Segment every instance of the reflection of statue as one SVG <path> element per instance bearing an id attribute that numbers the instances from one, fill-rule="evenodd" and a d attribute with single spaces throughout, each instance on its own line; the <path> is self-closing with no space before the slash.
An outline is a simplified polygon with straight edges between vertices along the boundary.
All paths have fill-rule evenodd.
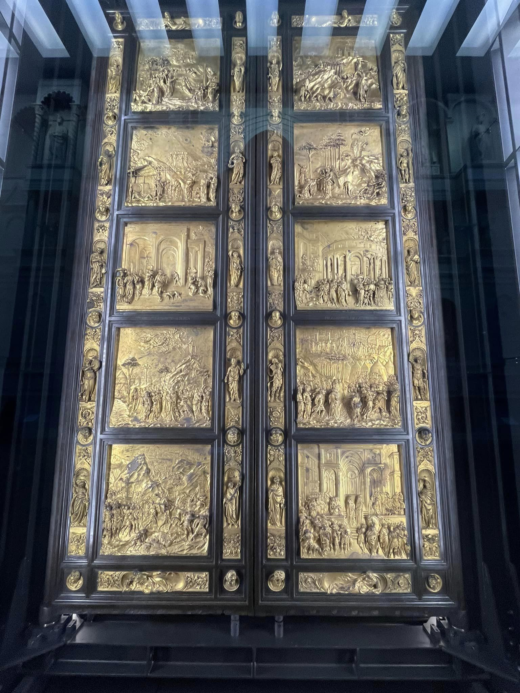
<path id="1" fill-rule="evenodd" d="M 240 486 L 235 480 L 229 480 L 224 494 L 223 507 L 225 527 L 235 527 L 239 525 L 240 497 L 239 492 Z"/>
<path id="2" fill-rule="evenodd" d="M 477 116 L 476 121 L 472 128 L 470 141 L 472 148 L 473 159 L 477 162 L 485 161 L 490 159 L 492 154 L 491 145 L 491 126 L 495 123 L 488 124 L 488 120 L 485 113 L 479 113 Z"/>
<path id="3" fill-rule="evenodd" d="M 269 498 L 268 503 L 268 522 L 270 527 L 284 527 L 284 513 L 285 505 L 283 488 L 279 476 L 274 476 L 268 490 L 268 494 Z"/>
<path id="4" fill-rule="evenodd" d="M 56 121 L 50 126 L 47 137 L 48 143 L 47 155 L 48 161 L 58 164 L 64 164 L 66 159 L 67 146 L 68 140 L 68 132 L 67 128 L 64 124 L 64 120 L 62 116 L 58 114 Z"/>
<path id="5" fill-rule="evenodd" d="M 231 402 L 240 402 L 240 379 L 243 375 L 245 371 L 243 364 L 241 364 L 239 360 L 235 358 L 231 358 L 231 363 L 227 371 L 224 382 L 227 384 L 227 399 Z"/>
<path id="6" fill-rule="evenodd" d="M 436 527 L 435 516 L 435 494 L 430 480 L 422 476 L 419 480 L 421 485 L 419 491 L 419 496 L 421 519 L 423 529 L 430 529 Z"/>
<path id="7" fill-rule="evenodd" d="M 74 473 L 73 488 L 73 496 L 70 509 L 71 523 L 72 527 L 82 527 L 86 526 L 86 522 L 88 509 L 88 488 L 86 479 L 84 478 L 85 470 L 79 469 Z"/>
<path id="8" fill-rule="evenodd" d="M 97 373 L 101 367 L 101 363 L 96 355 L 95 357 L 86 357 L 82 371 L 81 379 L 80 398 L 82 402 L 90 402 L 94 401 L 97 377 Z"/>
<path id="9" fill-rule="evenodd" d="M 269 279 L 272 286 L 279 286 L 282 284 L 283 266 L 283 261 L 279 249 L 275 248 L 272 254 L 270 255 L 268 263 L 269 265 Z"/>
<path id="10" fill-rule="evenodd" d="M 230 254 L 229 278 L 231 287 L 235 288 L 239 286 L 241 279 L 243 270 L 243 266 L 240 254 L 237 250 L 233 250 Z"/>

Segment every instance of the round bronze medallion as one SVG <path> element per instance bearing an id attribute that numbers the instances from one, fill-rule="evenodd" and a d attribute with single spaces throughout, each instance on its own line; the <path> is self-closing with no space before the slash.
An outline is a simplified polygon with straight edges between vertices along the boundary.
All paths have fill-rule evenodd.
<path id="1" fill-rule="evenodd" d="M 268 585 L 270 590 L 274 592 L 279 592 L 283 590 L 285 586 L 285 573 L 281 570 L 277 570 L 269 576 L 268 581 Z"/>
<path id="2" fill-rule="evenodd" d="M 67 576 L 66 581 L 66 585 L 68 589 L 72 591 L 76 591 L 80 589 L 83 585 L 83 577 L 79 570 L 74 570 Z"/>
<path id="3" fill-rule="evenodd" d="M 225 440 L 228 445 L 232 446 L 236 446 L 240 444 L 241 440 L 241 432 L 239 428 L 234 425 L 226 430 L 225 435 Z"/>
<path id="4" fill-rule="evenodd" d="M 226 591 L 233 592 L 239 588 L 240 584 L 240 580 L 235 570 L 229 570 L 224 577 L 223 582 L 223 586 Z"/>
<path id="5" fill-rule="evenodd" d="M 278 204 L 274 203 L 268 210 L 268 218 L 274 221 L 281 219 L 283 215 L 282 209 L 281 208 Z"/>
<path id="6" fill-rule="evenodd" d="M 416 431 L 416 439 L 419 444 L 423 446 L 429 446 L 432 442 L 432 432 L 430 428 L 426 427 L 419 427 Z"/>
<path id="7" fill-rule="evenodd" d="M 426 577 L 425 584 L 426 582 L 426 587 L 430 592 L 435 593 L 439 592 L 441 590 L 443 583 L 441 577 L 437 574 L 430 574 Z"/>
<path id="8" fill-rule="evenodd" d="M 102 314 L 98 309 L 93 309 L 88 312 L 86 321 L 88 326 L 92 328 L 97 328 L 101 324 L 102 318 Z"/>
<path id="9" fill-rule="evenodd" d="M 271 428 L 268 434 L 268 441 L 270 445 L 277 447 L 283 444 L 284 440 L 284 431 L 280 428 Z"/>
<path id="10" fill-rule="evenodd" d="M 243 321 L 243 317 L 239 311 L 234 310 L 229 313 L 227 320 L 229 326 L 233 328 L 237 328 L 241 326 Z"/>
<path id="11" fill-rule="evenodd" d="M 283 324 L 283 316 L 279 310 L 275 309 L 270 314 L 268 318 L 268 322 L 269 326 L 275 329 L 280 328 Z"/>

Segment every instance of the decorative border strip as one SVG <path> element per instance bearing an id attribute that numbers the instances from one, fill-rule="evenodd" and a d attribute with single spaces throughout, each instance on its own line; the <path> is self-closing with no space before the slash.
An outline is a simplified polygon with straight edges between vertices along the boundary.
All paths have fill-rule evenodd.
<path id="1" fill-rule="evenodd" d="M 97 591 L 120 592 L 141 592 L 146 594 L 155 593 L 190 592 L 209 592 L 209 572 L 172 572 L 152 571 L 148 572 L 132 571 L 99 571 L 97 575 Z"/>
<path id="2" fill-rule="evenodd" d="M 302 593 L 325 593 L 329 595 L 343 594 L 366 595 L 378 595 L 384 593 L 395 593 L 408 594 L 412 592 L 411 573 L 376 573 L 369 571 L 363 573 L 345 573 L 335 572 L 319 573 L 299 572 L 298 590 Z"/>
<path id="3" fill-rule="evenodd" d="M 268 325 L 267 354 L 268 384 L 267 399 L 268 403 L 267 474 L 268 513 L 267 520 L 267 557 L 273 559 L 285 558 L 286 552 L 285 520 L 286 496 L 286 474 L 284 397 L 285 389 L 284 379 L 285 359 L 284 350 L 283 311 L 284 305 L 283 274 L 284 262 L 282 204 L 283 193 L 282 103 L 282 37 L 269 37 L 268 54 L 268 165 L 267 169 L 268 177 L 268 233 L 266 250 L 268 261 L 268 312 L 267 319 Z"/>
<path id="4" fill-rule="evenodd" d="M 245 267 L 244 238 L 245 226 L 244 217 L 245 139 L 244 134 L 246 38 L 232 38 L 230 113 L 231 117 L 230 132 L 230 157 L 228 165 L 230 172 L 228 240 L 227 323 L 226 367 L 225 386 L 226 392 L 223 497 L 223 540 L 222 555 L 224 559 L 241 559 L 241 490 L 243 477 L 242 462 L 243 408 L 242 384 L 245 367 L 243 360 L 244 277 Z"/>
<path id="5" fill-rule="evenodd" d="M 136 27 L 137 30 L 160 30 L 165 29 L 169 31 L 203 29 L 220 29 L 222 26 L 222 20 L 220 17 L 200 18 L 178 17 L 172 17 L 169 12 L 164 12 L 162 19 L 150 18 L 145 18 L 137 20 Z"/>
<path id="6" fill-rule="evenodd" d="M 404 38 L 403 33 L 395 33 L 390 35 L 391 45 L 392 77 L 396 123 L 396 145 L 401 215 L 404 243 L 404 271 L 406 291 L 408 320 L 409 360 L 411 371 L 416 456 L 418 468 L 418 486 L 423 560 L 440 560 L 440 549 L 435 460 L 433 442 L 431 401 L 428 379 L 428 367 L 423 290 L 422 286 L 416 202 L 413 167 L 413 154 L 409 115 L 409 100 Z"/>
<path id="7" fill-rule="evenodd" d="M 291 26 L 294 28 L 306 27 L 323 28 L 327 27 L 340 28 L 366 26 L 377 26 L 378 22 L 378 15 L 350 15 L 345 8 L 341 14 L 332 16 L 328 15 L 319 16 L 307 15 L 293 15 L 291 19 Z"/>
<path id="8" fill-rule="evenodd" d="M 67 555 L 82 556 L 86 554 L 86 535 L 90 497 L 92 454 L 98 375 L 102 365 L 100 358 L 101 335 L 105 295 L 109 224 L 111 215 L 113 182 L 120 103 L 124 40 L 114 38 L 108 62 L 106 93 L 103 122 L 103 136 L 98 163 L 98 184 L 96 198 L 94 230 L 89 267 L 90 274 L 79 392 L 78 396 L 79 404 L 74 471 L 72 483 L 72 496 L 69 511 L 70 520 Z"/>

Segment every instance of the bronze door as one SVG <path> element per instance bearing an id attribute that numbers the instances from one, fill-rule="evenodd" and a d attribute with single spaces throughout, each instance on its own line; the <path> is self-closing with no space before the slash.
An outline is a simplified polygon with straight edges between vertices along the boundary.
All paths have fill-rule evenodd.
<path id="1" fill-rule="evenodd" d="M 71 317 L 71 353 L 67 369 L 44 619 L 69 609 L 93 611 L 282 613 L 288 611 L 366 613 L 422 615 L 460 608 L 454 507 L 447 492 L 450 467 L 448 436 L 440 436 L 442 389 L 439 349 L 432 344 L 437 317 L 428 261 L 432 231 L 418 201 L 416 153 L 420 124 L 409 104 L 420 75 L 404 63 L 405 32 L 398 14 L 382 54 L 358 55 L 355 45 L 361 16 L 341 14 L 334 19 L 331 39 L 309 47 L 301 33 L 307 18 L 288 12 L 268 19 L 267 56 L 249 56 L 244 15 L 230 13 L 220 20 L 169 15 L 132 27 L 129 16 L 110 15 L 115 37 L 109 59 L 98 61 L 94 87 L 101 95 L 93 114 L 94 140 L 90 174 L 84 182 L 83 246 L 78 249 L 75 304 L 85 307 Z M 163 37 L 138 40 L 136 32 L 160 31 Z M 327 22 L 312 18 L 317 33 Z"/>

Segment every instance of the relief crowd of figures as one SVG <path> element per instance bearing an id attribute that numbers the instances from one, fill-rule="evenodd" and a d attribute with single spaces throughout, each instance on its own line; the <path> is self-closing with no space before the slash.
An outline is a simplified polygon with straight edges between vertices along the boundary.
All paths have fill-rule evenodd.
<path id="1" fill-rule="evenodd" d="M 359 274 L 347 281 L 344 275 L 331 279 L 322 278 L 315 282 L 306 274 L 301 274 L 296 277 L 294 284 L 295 297 L 297 308 L 311 307 L 316 305 L 332 307 L 376 307 L 385 308 L 393 305 L 393 296 L 394 290 L 392 278 L 380 276 L 376 279 Z"/>
<path id="2" fill-rule="evenodd" d="M 402 493 L 396 493 L 391 498 L 387 492 L 373 495 L 369 514 L 364 518 L 363 502 L 360 495 L 349 494 L 346 499 L 346 512 L 342 508 L 338 497 L 324 497 L 329 494 L 307 498 L 300 513 L 300 539 L 302 556 L 307 558 L 320 556 L 325 557 L 346 557 L 359 553 L 372 557 L 399 558 L 407 558 L 410 554 L 405 523 L 400 520 L 384 520 L 385 516 L 404 516 L 405 506 Z"/>
<path id="3" fill-rule="evenodd" d="M 174 272 L 169 276 L 161 269 L 156 269 L 150 265 L 143 275 L 136 272 L 131 272 L 125 268 L 121 268 L 116 271 L 117 302 L 130 304 L 138 300 L 144 294 L 148 296 L 156 295 L 161 303 L 165 298 L 169 301 L 174 301 L 182 298 L 182 292 L 173 288 L 181 285 L 181 278 L 178 272 Z M 199 277 L 196 269 L 188 268 L 187 273 L 188 277 L 187 288 L 189 296 L 202 296 L 209 299 L 213 296 L 214 276 L 215 272 L 213 266 L 208 265 L 204 275 Z"/>
<path id="4" fill-rule="evenodd" d="M 355 426 L 391 425 L 396 426 L 400 425 L 399 386 L 396 375 L 390 375 L 387 381 L 374 381 L 370 383 L 366 380 L 362 380 L 356 383 L 348 383 L 346 392 L 341 392 L 339 380 L 334 379 L 330 388 L 316 387 L 309 383 L 299 383 L 296 394 L 298 423 L 302 425 L 343 425 L 351 423 Z"/>
<path id="5" fill-rule="evenodd" d="M 199 387 L 187 387 L 179 391 L 176 384 L 164 384 L 163 386 L 154 388 L 136 385 L 132 388 L 128 405 L 128 413 L 142 422 L 155 423 L 159 422 L 170 423 L 179 423 L 185 420 L 190 420 L 199 425 L 206 425 L 211 419 L 212 390 L 210 385 L 203 385 Z"/>

